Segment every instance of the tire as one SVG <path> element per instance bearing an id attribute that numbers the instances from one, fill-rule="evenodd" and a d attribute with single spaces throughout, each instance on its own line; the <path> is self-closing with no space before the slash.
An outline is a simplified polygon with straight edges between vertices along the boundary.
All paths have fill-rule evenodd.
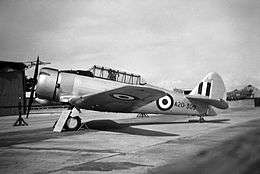
<path id="1" fill-rule="evenodd" d="M 200 124 L 201 123 L 205 122 L 205 120 L 202 116 L 199 120 Z"/>
<path id="2" fill-rule="evenodd" d="M 75 131 L 79 129 L 81 125 L 81 120 L 79 116 L 73 117 L 69 116 L 67 120 L 66 121 L 65 126 L 64 124 L 64 129 L 68 131 Z"/>

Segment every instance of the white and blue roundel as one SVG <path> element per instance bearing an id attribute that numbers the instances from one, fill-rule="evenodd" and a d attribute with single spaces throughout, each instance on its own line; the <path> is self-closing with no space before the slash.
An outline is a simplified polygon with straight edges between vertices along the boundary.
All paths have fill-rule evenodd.
<path id="1" fill-rule="evenodd" d="M 156 101 L 157 106 L 159 109 L 164 111 L 168 110 L 172 108 L 174 101 L 173 103 L 173 99 L 171 95 L 167 94 L 167 95 L 161 98 Z"/>
<path id="2" fill-rule="evenodd" d="M 117 99 L 128 101 L 131 101 L 136 99 L 136 97 L 124 94 L 116 93 L 114 94 L 111 95 L 111 96 Z"/>

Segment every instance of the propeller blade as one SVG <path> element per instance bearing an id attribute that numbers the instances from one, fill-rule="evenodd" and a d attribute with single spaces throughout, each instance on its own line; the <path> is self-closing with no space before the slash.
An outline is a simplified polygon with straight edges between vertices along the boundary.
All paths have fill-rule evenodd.
<path id="1" fill-rule="evenodd" d="M 39 55 L 37 58 L 34 74 L 33 79 L 33 84 L 31 90 L 29 101 L 28 105 L 26 118 L 28 118 L 31 108 L 33 101 L 33 96 L 35 91 L 35 87 L 37 83 L 37 79 L 39 64 Z"/>

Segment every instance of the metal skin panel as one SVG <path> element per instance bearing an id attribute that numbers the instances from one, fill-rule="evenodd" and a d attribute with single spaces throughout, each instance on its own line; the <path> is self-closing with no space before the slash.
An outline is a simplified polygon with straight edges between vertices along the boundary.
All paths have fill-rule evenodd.
<path id="1" fill-rule="evenodd" d="M 129 84 L 126 84 L 114 81 L 105 80 L 103 79 L 84 76 L 74 74 L 64 73 L 60 73 L 60 76 L 58 82 L 60 84 L 60 88 L 58 90 L 59 100 L 62 102 L 69 102 L 70 100 L 71 99 L 76 98 L 82 96 L 87 96 L 114 89 L 122 87 L 127 85 Z M 65 80 L 63 78 L 64 76 Z"/>
<path id="2" fill-rule="evenodd" d="M 62 72 L 59 73 L 57 70 L 53 69 L 43 68 L 41 71 L 38 82 L 37 95 L 43 97 L 41 98 L 50 100 L 57 99 L 61 102 L 68 102 L 79 108 L 101 111 L 112 112 L 125 112 L 159 114 L 172 114 L 199 115 L 206 114 L 209 108 L 207 103 L 200 100 L 191 100 L 183 94 L 152 86 L 148 84 L 144 85 L 134 85 L 92 77 Z M 209 73 L 201 82 L 211 82 L 214 86 L 212 79 L 216 80 L 219 82 L 223 83 L 221 78 L 215 73 Z M 222 91 L 215 90 L 220 97 Z M 197 92 L 198 86 L 191 92 Z M 214 84 L 218 87 L 225 84 Z M 206 89 L 202 89 L 202 91 L 206 91 Z"/>
<path id="3" fill-rule="evenodd" d="M 120 82 L 112 81 L 96 78 L 82 76 L 76 75 L 74 81 L 73 90 L 72 94 L 75 96 L 85 96 L 92 95 L 97 93 L 111 90 L 125 86 L 130 84 L 125 84 Z"/>
<path id="4" fill-rule="evenodd" d="M 59 74 L 58 82 L 57 82 L 59 85 L 58 91 L 59 95 L 69 95 L 73 93 L 74 83 L 75 76 L 77 76 L 77 75 L 69 73 L 65 73 L 61 72 Z"/>
<path id="5" fill-rule="evenodd" d="M 111 90 L 106 91 L 93 94 L 94 95 L 85 96 L 85 95 L 81 97 L 76 99 L 75 98 L 70 102 L 77 107 L 85 109 L 89 109 L 98 111 L 115 112 L 131 112 L 135 109 L 145 105 L 165 95 L 166 94 L 162 91 L 155 89 L 145 87 L 141 86 L 132 86 L 129 85 L 122 87 Z"/>
<path id="6" fill-rule="evenodd" d="M 41 72 L 38 83 L 37 94 L 43 98 L 50 100 L 52 100 L 53 95 L 59 97 L 59 101 L 64 102 L 69 102 L 71 99 L 83 96 L 89 96 L 103 92 L 112 90 L 126 86 L 133 86 L 146 87 L 159 90 L 171 95 L 173 99 L 171 108 L 165 110 L 161 110 L 158 106 L 157 101 L 153 101 L 148 103 L 147 104 L 136 109 L 135 106 L 133 110 L 125 109 L 121 110 L 120 108 L 124 108 L 125 106 L 122 100 L 118 99 L 118 103 L 103 104 L 103 100 L 100 100 L 100 106 L 106 105 L 108 111 L 113 112 L 117 112 L 121 111 L 139 113 L 164 114 L 177 114 L 198 115 L 202 113 L 206 112 L 207 108 L 201 105 L 196 106 L 196 109 L 191 109 L 189 106 L 195 105 L 192 103 L 182 94 L 176 93 L 157 87 L 149 85 L 132 85 L 126 84 L 119 82 L 90 77 L 67 73 L 59 73 L 59 75 L 57 71 L 50 69 L 42 69 Z M 85 107 L 82 102 L 81 108 L 92 109 L 87 104 L 86 100 Z M 106 109 L 101 107 L 94 109 L 102 111 Z M 57 83 L 59 88 L 55 89 Z M 117 105 L 119 109 L 115 109 Z M 55 95 L 53 94 L 55 90 Z"/>
<path id="7" fill-rule="evenodd" d="M 58 78 L 59 73 L 58 70 L 49 68 L 42 68 L 40 71 L 37 84 L 36 87 L 36 94 L 38 98 L 46 99 L 48 100 L 57 101 L 56 89 L 56 85 Z"/>
<path id="8" fill-rule="evenodd" d="M 218 74 L 214 72 L 210 72 L 212 73 L 208 73 L 206 77 L 204 77 L 200 84 L 202 84 L 202 91 L 201 95 L 205 96 L 206 94 L 207 83 L 211 83 L 209 91 L 209 98 L 212 99 L 226 99 L 226 89 L 223 81 L 219 74 Z M 199 85 L 197 85 L 191 92 L 189 95 L 195 95 L 199 94 Z"/>
<path id="9" fill-rule="evenodd" d="M 173 100 L 173 105 L 167 110 L 161 110 L 158 106 L 156 102 L 157 101 L 154 101 L 148 104 L 133 111 L 133 112 L 140 113 L 145 113 L 150 114 L 148 113 L 157 114 L 169 114 L 167 115 L 175 114 L 179 115 L 177 114 L 183 115 L 181 114 L 190 115 L 199 115 L 202 113 L 206 113 L 207 109 L 207 106 L 204 104 L 191 102 L 182 94 L 172 92 L 168 91 L 169 92 L 168 94 L 172 96 Z M 197 108 L 191 107 L 195 105 L 195 106 Z"/>
<path id="10" fill-rule="evenodd" d="M 206 113 L 207 109 L 206 105 L 202 104 L 200 104 L 196 105 L 196 109 L 191 109 L 191 107 L 189 106 L 195 105 L 193 101 L 192 103 L 182 94 L 176 93 L 149 85 L 128 85 L 131 86 L 147 87 L 156 89 L 161 90 L 169 94 L 173 97 L 173 106 L 168 110 L 160 110 L 157 105 L 155 101 L 151 102 L 146 105 L 131 111 L 131 112 L 138 113 L 164 114 L 181 114 L 194 115 L 198 115 L 202 113 Z M 72 94 L 74 97 L 79 96 L 88 96 L 96 94 L 102 92 L 113 90 L 121 87 L 126 86 L 126 84 L 118 82 L 99 79 L 97 78 L 86 77 L 82 76 L 77 76 L 76 74 L 74 81 L 74 86 Z M 124 107 L 122 106 L 118 104 L 118 107 Z M 114 112 L 110 110 L 110 109 L 106 111 Z M 119 103 L 122 102 L 119 99 Z M 116 113 L 119 110 L 115 110 Z M 102 110 L 101 108 L 98 110 Z M 129 109 L 128 112 L 130 112 Z"/>

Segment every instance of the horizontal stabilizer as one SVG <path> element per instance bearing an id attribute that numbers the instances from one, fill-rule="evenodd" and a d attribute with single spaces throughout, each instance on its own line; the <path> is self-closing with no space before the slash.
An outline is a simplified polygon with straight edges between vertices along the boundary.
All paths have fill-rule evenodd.
<path id="1" fill-rule="evenodd" d="M 228 104 L 225 100 L 221 99 L 213 99 L 206 96 L 198 95 L 187 95 L 186 98 L 190 99 L 192 101 L 199 102 L 214 106 L 215 107 L 221 109 L 226 109 L 228 108 Z"/>

